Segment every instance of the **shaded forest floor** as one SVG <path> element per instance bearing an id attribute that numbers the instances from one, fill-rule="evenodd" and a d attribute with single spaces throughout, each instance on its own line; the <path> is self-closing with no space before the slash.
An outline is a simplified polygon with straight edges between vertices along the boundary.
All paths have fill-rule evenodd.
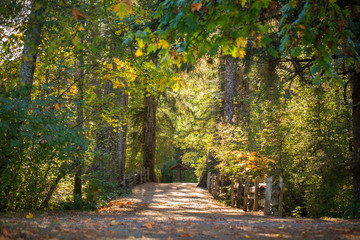
<path id="1" fill-rule="evenodd" d="M 222 206 L 216 201 L 211 196 L 206 190 L 196 187 L 196 184 L 186 183 L 173 183 L 169 184 L 147 183 L 136 187 L 129 197 L 112 201 L 105 207 L 95 212 L 74 212 L 34 214 L 34 218 L 28 219 L 23 216 L 14 217 L 0 216 L 0 240 L 5 239 L 170 239 L 281 239 L 360 239 L 360 221 L 351 221 L 336 219 L 321 220 L 288 218 L 266 217 L 261 213 L 246 213 L 238 209 Z"/>

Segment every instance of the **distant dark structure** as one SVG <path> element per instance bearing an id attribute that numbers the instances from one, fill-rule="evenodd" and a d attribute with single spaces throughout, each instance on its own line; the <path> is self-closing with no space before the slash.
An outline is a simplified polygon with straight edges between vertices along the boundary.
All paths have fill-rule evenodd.
<path id="1" fill-rule="evenodd" d="M 177 170 L 177 182 L 181 182 L 181 171 L 184 170 L 188 170 L 188 168 L 179 163 L 170 168 L 170 170 Z"/>

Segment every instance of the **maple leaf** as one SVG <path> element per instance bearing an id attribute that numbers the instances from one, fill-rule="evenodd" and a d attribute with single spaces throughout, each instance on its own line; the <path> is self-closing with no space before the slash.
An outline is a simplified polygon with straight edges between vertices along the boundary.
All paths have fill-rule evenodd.
<path id="1" fill-rule="evenodd" d="M 170 45 L 166 40 L 159 40 L 158 46 L 161 48 L 166 49 L 167 49 L 171 46 Z"/>
<path id="2" fill-rule="evenodd" d="M 112 11 L 112 12 L 116 12 L 116 14 L 120 19 L 121 20 L 125 18 L 130 12 L 131 14 L 131 1 L 129 0 L 123 0 L 125 1 L 121 1 L 117 4 L 113 6 Z"/>
<path id="3" fill-rule="evenodd" d="M 59 102 L 54 105 L 55 109 L 59 109 L 60 107 L 60 103 Z"/>
<path id="4" fill-rule="evenodd" d="M 152 224 L 149 222 L 148 222 L 144 224 L 145 227 L 149 229 L 152 229 Z"/>
<path id="5" fill-rule="evenodd" d="M 135 54 L 136 57 L 142 56 L 143 54 L 141 50 L 142 49 L 138 49 Z"/>
<path id="6" fill-rule="evenodd" d="M 28 215 L 26 215 L 26 218 L 29 219 L 33 218 L 33 215 L 30 211 Z"/>
<path id="7" fill-rule="evenodd" d="M 77 21 L 81 19 L 84 19 L 88 17 L 83 13 L 79 11 L 81 10 L 79 10 L 74 7 L 71 14 L 72 14 L 73 18 Z"/>
<path id="8" fill-rule="evenodd" d="M 200 3 L 196 2 L 192 4 L 191 5 L 191 11 L 194 12 L 195 10 L 198 11 L 201 9 L 202 5 L 201 1 Z"/>
<path id="9" fill-rule="evenodd" d="M 237 43 L 235 44 L 239 47 L 245 48 L 244 47 L 246 46 L 246 42 L 244 38 L 240 37 L 238 37 L 235 42 Z"/>

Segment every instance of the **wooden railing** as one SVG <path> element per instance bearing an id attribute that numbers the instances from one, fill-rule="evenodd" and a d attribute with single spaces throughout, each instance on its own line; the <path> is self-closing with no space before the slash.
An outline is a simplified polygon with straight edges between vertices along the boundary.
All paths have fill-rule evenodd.
<path id="1" fill-rule="evenodd" d="M 139 184 L 142 184 L 150 181 L 149 176 L 149 168 L 145 169 L 145 168 L 139 172 L 133 171 L 133 173 L 131 174 L 127 174 L 123 176 L 122 185 L 123 188 L 128 189 L 129 189 Z"/>
<path id="2" fill-rule="evenodd" d="M 226 194 L 226 189 L 230 188 L 230 201 L 231 207 L 241 208 L 245 211 L 264 211 L 264 215 L 277 215 L 281 217 L 283 214 L 283 178 L 279 176 L 279 180 L 274 182 L 272 176 L 266 178 L 266 183 L 259 183 L 259 176 L 252 180 L 248 178 L 243 179 L 241 178 L 236 181 L 232 180 L 230 182 L 223 177 L 208 172 L 207 181 L 207 190 L 216 198 L 223 198 Z"/>

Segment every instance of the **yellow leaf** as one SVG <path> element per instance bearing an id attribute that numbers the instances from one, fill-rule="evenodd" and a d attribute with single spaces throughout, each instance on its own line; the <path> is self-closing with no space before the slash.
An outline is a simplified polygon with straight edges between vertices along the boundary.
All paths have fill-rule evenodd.
<path id="1" fill-rule="evenodd" d="M 241 0 L 241 4 L 243 8 L 244 7 L 246 3 L 247 0 Z"/>
<path id="2" fill-rule="evenodd" d="M 243 59 L 246 54 L 245 50 L 243 49 L 245 48 L 234 48 L 233 50 L 232 48 L 231 54 L 233 57 Z"/>
<path id="3" fill-rule="evenodd" d="M 139 48 L 143 48 L 145 45 L 143 40 L 141 38 L 140 40 L 139 38 L 138 43 Z"/>
<path id="4" fill-rule="evenodd" d="M 80 31 L 84 31 L 85 30 L 83 26 L 81 24 L 78 29 Z"/>
<path id="5" fill-rule="evenodd" d="M 33 218 L 33 214 L 29 212 L 28 216 L 27 214 L 26 217 L 28 219 L 29 219 Z"/>
<path id="6" fill-rule="evenodd" d="M 135 54 L 136 57 L 142 56 L 143 54 L 141 50 L 142 49 L 138 49 Z"/>
<path id="7" fill-rule="evenodd" d="M 120 89 L 124 87 L 124 84 L 120 81 L 116 81 L 113 86 L 115 88 L 119 88 Z"/>
<path id="8" fill-rule="evenodd" d="M 246 54 L 245 50 L 243 49 L 245 48 L 240 48 L 237 52 L 237 57 L 241 58 L 240 59 L 244 58 L 244 57 Z"/>
<path id="9" fill-rule="evenodd" d="M 181 62 L 180 59 L 179 59 L 175 61 L 175 63 L 178 68 L 179 70 L 181 66 Z"/>
<path id="10" fill-rule="evenodd" d="M 223 47 L 223 52 L 225 53 L 229 53 L 227 52 L 229 49 L 229 45 L 227 45 Z"/>
<path id="11" fill-rule="evenodd" d="M 59 102 L 55 104 L 54 105 L 55 109 L 59 109 L 60 107 L 60 103 Z"/>
<path id="12" fill-rule="evenodd" d="M 158 46 L 161 48 L 166 49 L 168 49 L 170 45 L 166 40 L 159 40 Z"/>
<path id="13" fill-rule="evenodd" d="M 116 12 L 116 14 L 120 19 L 121 20 L 127 16 L 131 11 L 131 10 L 130 6 L 123 1 L 120 1 L 119 3 L 113 6 L 112 11 L 112 12 Z"/>
<path id="14" fill-rule="evenodd" d="M 150 222 L 148 222 L 144 224 L 145 227 L 149 229 L 152 229 L 152 226 Z"/>
<path id="15" fill-rule="evenodd" d="M 246 44 L 246 42 L 244 38 L 240 37 L 239 36 L 236 40 L 236 46 L 238 47 L 245 48 Z"/>

